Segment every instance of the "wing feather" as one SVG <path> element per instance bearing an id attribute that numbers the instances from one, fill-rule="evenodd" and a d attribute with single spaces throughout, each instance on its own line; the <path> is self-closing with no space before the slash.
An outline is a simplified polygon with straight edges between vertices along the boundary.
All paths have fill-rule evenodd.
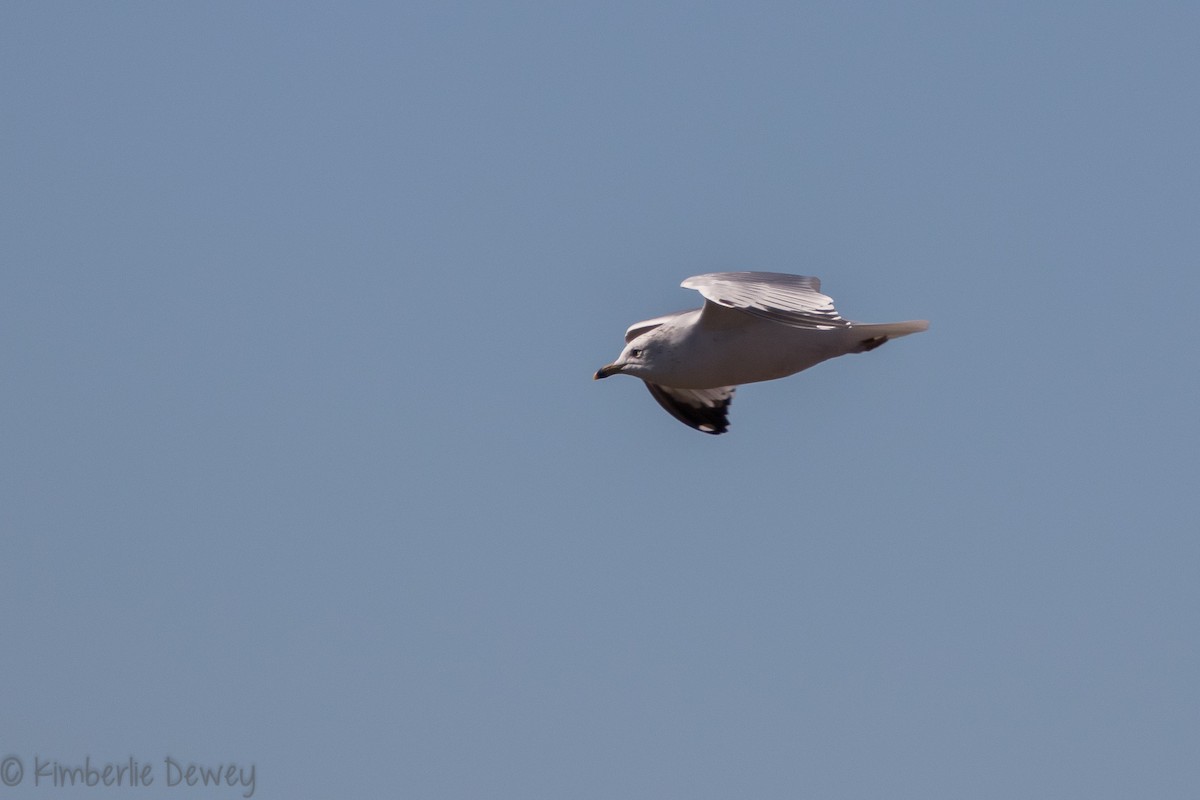
<path id="1" fill-rule="evenodd" d="M 705 433 L 716 435 L 724 433 L 728 430 L 728 409 L 736 387 L 731 386 L 708 389 L 681 389 L 663 386 L 646 381 L 645 384 L 656 401 L 671 415 L 688 426 Z"/>
<path id="2" fill-rule="evenodd" d="M 639 336 L 683 314 L 692 312 L 684 311 L 680 311 L 633 324 L 627 330 L 625 334 L 625 342 L 628 343 Z"/>
<path id="3" fill-rule="evenodd" d="M 831 298 L 820 292 L 820 280 L 814 277 L 765 272 L 706 273 L 688 278 L 680 285 L 699 291 L 707 303 L 744 312 L 793 327 L 816 329 L 827 329 L 847 327 L 851 324 L 838 314 Z"/>

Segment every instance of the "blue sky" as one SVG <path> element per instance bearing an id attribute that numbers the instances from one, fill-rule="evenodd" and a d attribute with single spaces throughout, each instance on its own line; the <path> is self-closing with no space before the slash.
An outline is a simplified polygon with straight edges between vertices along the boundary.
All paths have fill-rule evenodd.
<path id="1" fill-rule="evenodd" d="M 1200 790 L 1199 378 L 1193 321 L 1200 298 L 1198 11 L 1189 3 L 118 4 L 6 3 L 0 11 L 0 262 L 0 437 L 0 602 L 0 750 L 21 760 L 26 777 L 4 796 L 126 796 L 130 788 L 57 790 L 30 784 L 35 760 L 151 763 L 163 796 L 239 797 L 241 788 L 165 788 L 165 762 L 255 765 L 256 797 L 585 798 L 1193 798 Z M 743 269 L 815 274 L 851 320 L 931 319 L 930 332 L 737 393 L 728 436 L 703 436 L 670 419 L 632 379 L 591 382 L 632 322 L 698 304 L 678 283 L 693 273 Z"/>

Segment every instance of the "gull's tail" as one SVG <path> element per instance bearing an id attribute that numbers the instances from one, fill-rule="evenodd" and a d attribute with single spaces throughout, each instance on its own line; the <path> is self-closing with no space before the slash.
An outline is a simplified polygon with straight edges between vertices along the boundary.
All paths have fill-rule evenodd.
<path id="1" fill-rule="evenodd" d="M 903 322 L 870 324 L 860 323 L 852 323 L 848 330 L 853 334 L 857 342 L 858 346 L 854 352 L 866 352 L 872 350 L 890 340 L 914 333 L 922 332 L 928 329 L 930 323 L 925 320 L 912 320 Z"/>
<path id="2" fill-rule="evenodd" d="M 852 330 L 857 330 L 872 336 L 886 336 L 890 338 L 896 338 L 910 334 L 924 331 L 928 329 L 930 323 L 926 320 L 912 320 L 903 322 L 870 324 L 858 323 L 852 323 Z"/>

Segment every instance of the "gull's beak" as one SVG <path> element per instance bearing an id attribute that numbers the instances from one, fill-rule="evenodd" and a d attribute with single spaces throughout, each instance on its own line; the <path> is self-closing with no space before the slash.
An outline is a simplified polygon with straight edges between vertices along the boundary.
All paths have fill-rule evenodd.
<path id="1" fill-rule="evenodd" d="M 622 365 L 614 363 L 600 368 L 594 375 L 593 379 L 597 380 L 621 373 Z"/>

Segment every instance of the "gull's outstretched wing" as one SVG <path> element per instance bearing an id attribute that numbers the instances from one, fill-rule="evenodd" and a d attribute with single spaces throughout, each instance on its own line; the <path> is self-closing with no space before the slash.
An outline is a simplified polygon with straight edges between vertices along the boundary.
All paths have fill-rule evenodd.
<path id="1" fill-rule="evenodd" d="M 665 410 L 678 420 L 699 431 L 715 435 L 728 431 L 727 411 L 736 387 L 731 386 L 708 389 L 681 389 L 663 386 L 646 381 L 645 384 L 654 398 Z"/>
<path id="2" fill-rule="evenodd" d="M 764 272 L 707 273 L 688 278 L 680 285 L 699 291 L 706 300 L 705 314 L 713 305 L 740 311 L 793 327 L 816 329 L 848 328 L 850 324 L 836 312 L 831 298 L 820 293 L 820 280 L 814 277 Z"/>

